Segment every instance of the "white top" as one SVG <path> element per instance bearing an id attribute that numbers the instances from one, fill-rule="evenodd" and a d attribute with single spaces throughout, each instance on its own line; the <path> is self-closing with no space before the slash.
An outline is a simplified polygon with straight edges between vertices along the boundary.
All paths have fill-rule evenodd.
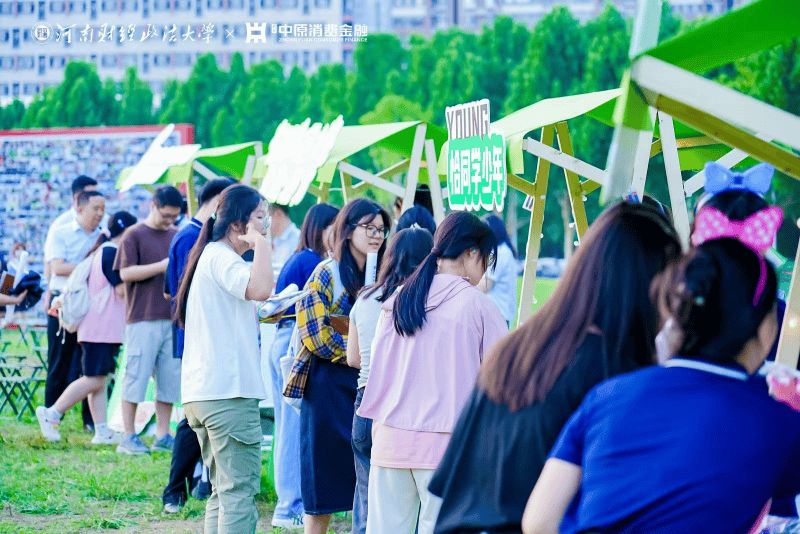
<path id="1" fill-rule="evenodd" d="M 95 244 L 101 233 L 99 226 L 91 233 L 87 233 L 74 218 L 70 223 L 66 223 L 54 229 L 52 234 L 51 253 L 50 261 L 61 259 L 67 263 L 76 265 L 84 259 L 89 251 Z M 52 274 L 48 285 L 51 290 L 61 291 L 65 287 L 68 277 Z"/>
<path id="2" fill-rule="evenodd" d="M 52 255 L 53 237 L 55 230 L 64 224 L 70 223 L 74 221 L 77 215 L 77 212 L 73 206 L 71 208 L 57 217 L 50 226 L 47 233 L 44 248 L 44 261 L 48 262 L 52 260 Z"/>
<path id="3" fill-rule="evenodd" d="M 382 290 L 379 289 L 367 297 L 359 297 L 354 304 L 350 313 L 350 320 L 355 322 L 358 334 L 358 339 L 360 358 L 360 370 L 357 385 L 358 389 L 366 386 L 369 373 L 372 349 L 372 344 L 375 334 L 378 321 L 381 314 L 381 307 L 382 303 L 377 300 L 382 294 Z"/>
<path id="4" fill-rule="evenodd" d="M 498 252 L 496 264 L 494 269 L 489 268 L 486 273 L 487 278 L 493 282 L 492 288 L 486 293 L 492 301 L 497 305 L 506 321 L 510 324 L 515 319 L 517 310 L 517 263 L 514 257 L 511 249 L 507 244 L 503 243 L 498 248 Z"/>
<path id="5" fill-rule="evenodd" d="M 265 399 L 267 395 L 262 378 L 258 340 L 259 333 L 254 302 L 245 300 L 245 294 L 251 272 L 251 266 L 229 246 L 218 242 L 212 242 L 207 245 L 199 259 L 189 292 L 186 316 L 185 341 L 181 381 L 182 402 L 246 398 Z"/>
<path id="6" fill-rule="evenodd" d="M 50 226 L 47 233 L 43 252 L 45 264 L 53 259 L 53 239 L 55 230 L 59 227 L 65 224 L 72 223 L 77 216 L 77 212 L 74 206 L 57 217 Z M 99 226 L 100 229 L 107 228 L 110 216 L 107 212 L 103 217 Z"/>
<path id="7" fill-rule="evenodd" d="M 281 266 L 295 253 L 299 245 L 300 237 L 300 229 L 292 222 L 285 228 L 283 233 L 278 237 L 272 237 L 272 262 L 274 267 Z"/>

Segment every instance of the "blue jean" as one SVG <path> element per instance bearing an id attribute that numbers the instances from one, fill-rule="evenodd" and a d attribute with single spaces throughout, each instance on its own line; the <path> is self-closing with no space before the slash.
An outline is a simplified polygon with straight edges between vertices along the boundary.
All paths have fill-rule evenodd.
<path id="1" fill-rule="evenodd" d="M 368 509 L 368 489 L 372 440 L 371 432 L 373 420 L 360 417 L 356 413 L 353 420 L 352 437 L 352 446 L 355 460 L 356 478 L 356 486 L 354 498 L 353 509 L 352 534 L 365 534 L 366 530 Z M 365 388 L 359 388 L 355 403 L 356 412 L 360 406 Z"/>
<path id="2" fill-rule="evenodd" d="M 280 367 L 280 359 L 286 354 L 295 321 L 291 321 L 290 327 L 277 328 L 269 359 L 274 409 L 274 482 L 278 499 L 274 513 L 274 517 L 282 519 L 290 519 L 295 516 L 303 517 L 304 511 L 301 494 L 300 477 L 300 415 L 296 410 L 283 401 L 284 382 Z"/>

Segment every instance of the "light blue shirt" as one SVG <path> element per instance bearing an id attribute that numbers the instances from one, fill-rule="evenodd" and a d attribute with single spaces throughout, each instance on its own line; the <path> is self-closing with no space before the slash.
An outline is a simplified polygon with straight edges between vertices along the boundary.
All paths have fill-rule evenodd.
<path id="1" fill-rule="evenodd" d="M 517 263 L 510 247 L 506 243 L 499 245 L 496 265 L 494 269 L 490 268 L 485 275 L 493 284 L 487 295 L 498 307 L 506 321 L 510 324 L 516 318 L 517 300 Z"/>
<path id="2" fill-rule="evenodd" d="M 300 231 L 294 223 L 290 223 L 284 230 L 280 237 L 272 237 L 272 258 L 273 268 L 278 269 L 296 252 L 299 245 L 300 237 Z"/>
<path id="3" fill-rule="evenodd" d="M 89 234 L 82 228 L 75 218 L 69 223 L 63 224 L 53 229 L 50 261 L 60 259 L 67 263 L 76 265 L 84 259 L 101 234 L 101 230 L 99 226 Z M 68 277 L 52 274 L 49 286 L 51 290 L 62 290 L 66 283 Z"/>

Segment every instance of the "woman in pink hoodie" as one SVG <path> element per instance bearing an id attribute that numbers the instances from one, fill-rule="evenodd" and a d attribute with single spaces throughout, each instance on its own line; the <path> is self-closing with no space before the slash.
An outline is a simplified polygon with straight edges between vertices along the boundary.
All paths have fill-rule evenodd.
<path id="1" fill-rule="evenodd" d="M 499 309 L 486 295 L 475 287 L 494 260 L 497 244 L 492 230 L 475 215 L 462 212 L 450 214 L 436 231 L 433 250 L 408 279 L 400 291 L 383 304 L 373 349 L 370 374 L 358 414 L 373 421 L 373 441 L 369 489 L 370 508 L 367 520 L 367 534 L 412 533 L 416 524 L 419 534 L 432 534 L 438 512 L 440 500 L 428 492 L 427 486 L 449 442 L 456 420 L 474 385 L 483 357 L 497 340 L 508 332 L 506 323 Z"/>

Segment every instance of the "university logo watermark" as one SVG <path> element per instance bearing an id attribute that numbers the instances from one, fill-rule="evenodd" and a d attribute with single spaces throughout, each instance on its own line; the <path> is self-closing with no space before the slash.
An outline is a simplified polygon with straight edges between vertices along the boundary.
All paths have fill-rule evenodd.
<path id="1" fill-rule="evenodd" d="M 52 27 L 48 24 L 40 22 L 34 25 L 31 30 L 31 39 L 35 42 L 40 44 L 44 44 L 48 43 L 53 40 L 54 36 L 54 32 Z"/>

